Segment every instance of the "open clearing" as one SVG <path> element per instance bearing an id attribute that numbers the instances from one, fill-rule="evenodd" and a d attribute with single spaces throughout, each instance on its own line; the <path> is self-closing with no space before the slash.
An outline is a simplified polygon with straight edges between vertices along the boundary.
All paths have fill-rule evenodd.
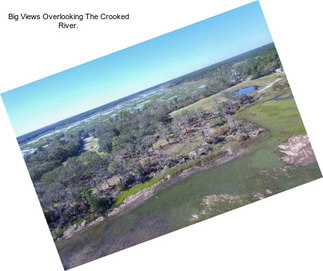
<path id="1" fill-rule="evenodd" d="M 276 83 L 285 78 L 285 73 L 275 73 L 258 79 L 250 80 L 245 81 L 211 96 L 201 100 L 197 102 L 180 109 L 171 113 L 171 116 L 174 117 L 179 114 L 186 114 L 193 110 L 202 108 L 208 111 L 212 107 L 212 103 L 216 101 L 218 103 L 226 100 L 225 93 L 233 93 L 239 89 L 251 86 L 259 86 L 259 91 L 266 90 L 272 87 Z"/>

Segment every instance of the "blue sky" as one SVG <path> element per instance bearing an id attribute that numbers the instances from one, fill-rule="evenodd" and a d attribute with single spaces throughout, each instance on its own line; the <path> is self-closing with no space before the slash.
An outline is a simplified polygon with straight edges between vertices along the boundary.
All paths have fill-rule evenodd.
<path id="1" fill-rule="evenodd" d="M 258 2 L 249 4 L 183 28 L 133 46 L 106 56 L 64 71 L 1 94 L 8 114 L 16 134 L 18 136 L 117 99 L 220 61 L 241 53 L 272 42 L 271 36 Z"/>

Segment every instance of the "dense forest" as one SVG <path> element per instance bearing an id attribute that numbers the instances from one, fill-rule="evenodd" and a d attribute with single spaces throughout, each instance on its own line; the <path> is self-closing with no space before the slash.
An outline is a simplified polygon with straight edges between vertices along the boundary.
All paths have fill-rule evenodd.
<path id="1" fill-rule="evenodd" d="M 209 154 L 216 150 L 219 143 L 226 140 L 226 136 L 235 136 L 238 142 L 246 140 L 255 128 L 248 124 L 237 123 L 232 121 L 231 115 L 242 106 L 253 102 L 253 96 L 245 95 L 220 104 L 214 103 L 210 109 L 196 109 L 193 114 L 182 114 L 170 115 L 175 111 L 187 106 L 246 80 L 260 77 L 274 72 L 278 68 L 282 68 L 279 58 L 273 43 L 165 83 L 168 88 L 187 82 L 197 81 L 206 78 L 210 79 L 208 85 L 204 88 L 199 89 L 187 97 L 177 97 L 166 103 L 149 104 L 133 112 L 124 110 L 119 112 L 107 121 L 99 123 L 90 128 L 69 134 L 61 133 L 47 140 L 46 144 L 40 147 L 33 153 L 25 157 L 26 163 L 38 195 L 48 223 L 55 239 L 60 237 L 68 225 L 97 217 L 111 209 L 116 203 L 121 193 L 138 184 L 144 183 L 158 176 L 166 170 L 170 175 L 183 165 L 203 155 Z M 98 141 L 97 149 L 91 150 L 85 148 L 85 140 L 90 138 Z M 187 144 L 188 140 L 192 140 L 195 144 Z"/>

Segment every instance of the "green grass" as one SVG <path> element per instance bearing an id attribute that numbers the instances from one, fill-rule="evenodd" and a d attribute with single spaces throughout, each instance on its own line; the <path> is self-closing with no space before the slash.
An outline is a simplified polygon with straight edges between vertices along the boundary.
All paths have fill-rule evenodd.
<path id="1" fill-rule="evenodd" d="M 271 132 L 272 136 L 280 142 L 285 142 L 289 137 L 293 135 L 302 134 L 306 133 L 306 132 L 299 113 L 296 104 L 294 100 L 288 100 L 286 101 L 268 101 L 260 104 L 256 104 L 245 109 L 237 113 L 236 116 L 238 118 L 247 120 L 257 124 L 266 128 Z"/>
<path id="2" fill-rule="evenodd" d="M 139 184 L 134 186 L 127 190 L 123 191 L 117 199 L 115 203 L 115 206 L 119 206 L 127 197 L 136 193 L 143 189 L 147 188 L 159 182 L 162 178 L 155 177 L 150 180 L 144 183 Z"/>
<path id="3" fill-rule="evenodd" d="M 154 177 L 150 180 L 144 183 L 138 184 L 134 186 L 127 190 L 123 191 L 117 199 L 115 203 L 116 206 L 120 205 L 128 196 L 135 194 L 140 191 L 153 185 L 159 182 L 165 178 L 169 175 L 171 177 L 175 176 L 182 172 L 184 170 L 192 166 L 192 162 L 194 161 L 190 161 L 184 164 L 181 164 L 177 166 L 166 170 L 158 176 Z"/>
<path id="4" fill-rule="evenodd" d="M 93 147 L 94 148 L 98 146 L 98 140 L 99 139 L 95 138 L 89 143 L 89 147 Z"/>

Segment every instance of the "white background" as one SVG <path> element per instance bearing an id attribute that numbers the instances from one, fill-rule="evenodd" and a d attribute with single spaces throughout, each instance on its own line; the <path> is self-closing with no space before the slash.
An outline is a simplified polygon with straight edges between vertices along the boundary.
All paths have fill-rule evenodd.
<path id="1" fill-rule="evenodd" d="M 8 1 L 1 1 L 0 8 L 1 29 L 0 92 L 5 91 L 146 40 L 234 8 L 252 1 L 222 0 L 176 1 L 172 0 L 154 1 L 145 0 L 111 1 L 41 1 Z M 322 253 L 323 240 L 322 197 L 323 185 L 321 179 L 220 216 L 122 251 L 81 266 L 74 270 L 245 270 L 323 270 Z M 0 217 L 1 253 L 0 270 L 63 270 L 40 206 L 3 105 L 1 100 L 0 105 L 0 173 L 1 188 Z M 319 0 L 296 1 L 292 0 L 261 0 L 262 7 L 308 133 L 321 168 L 323 164 L 322 130 L 322 60 L 322 8 Z M 130 13 L 130 22 L 81 22 L 78 30 L 62 30 L 57 28 L 56 22 L 44 22 L 8 21 L 8 12 L 49 13 L 87 12 Z"/>

